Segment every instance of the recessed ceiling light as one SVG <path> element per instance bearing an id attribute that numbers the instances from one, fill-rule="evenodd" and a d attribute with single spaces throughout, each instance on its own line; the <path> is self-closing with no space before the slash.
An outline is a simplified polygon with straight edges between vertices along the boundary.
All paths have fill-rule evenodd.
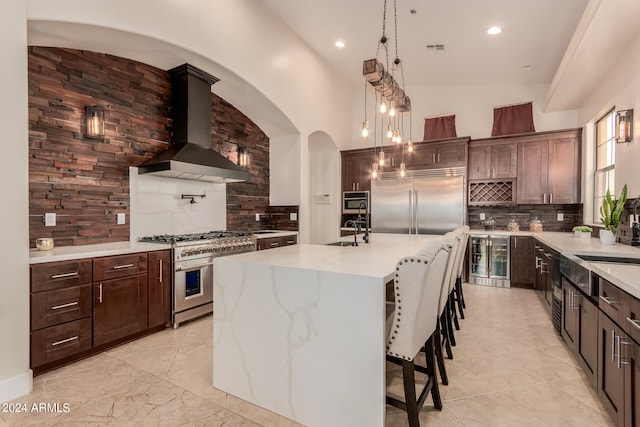
<path id="1" fill-rule="evenodd" d="M 523 64 L 522 66 L 521 64 L 521 69 L 525 70 L 526 71 L 530 71 L 534 69 L 534 66 L 530 64 Z"/>
<path id="2" fill-rule="evenodd" d="M 335 46 L 339 48 L 343 48 L 345 47 L 345 43 L 341 41 L 336 41 L 335 44 Z"/>
<path id="3" fill-rule="evenodd" d="M 502 31 L 503 30 L 499 27 L 495 26 L 488 28 L 487 33 L 490 35 L 496 35 L 501 33 Z"/>

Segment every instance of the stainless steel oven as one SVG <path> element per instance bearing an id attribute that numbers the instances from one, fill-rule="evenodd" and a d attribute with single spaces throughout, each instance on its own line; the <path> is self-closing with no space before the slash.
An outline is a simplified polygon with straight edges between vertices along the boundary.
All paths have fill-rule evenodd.
<path id="1" fill-rule="evenodd" d="M 369 205 L 369 191 L 343 191 L 343 195 L 342 214 L 357 214 L 362 212 L 366 212 Z M 362 201 L 367 204 L 363 207 L 361 205 Z"/>
<path id="2" fill-rule="evenodd" d="M 180 323 L 208 313 L 213 312 L 213 276 L 214 272 L 213 261 L 215 257 L 232 255 L 257 250 L 257 239 L 251 232 L 211 231 L 212 232 L 177 235 L 159 235 L 140 238 L 142 242 L 171 243 L 173 263 L 174 268 L 172 282 L 172 303 L 171 318 L 174 329 L 178 327 Z"/>

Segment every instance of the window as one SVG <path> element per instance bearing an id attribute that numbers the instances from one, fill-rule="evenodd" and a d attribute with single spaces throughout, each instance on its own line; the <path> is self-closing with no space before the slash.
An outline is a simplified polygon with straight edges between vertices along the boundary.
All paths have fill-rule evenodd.
<path id="1" fill-rule="evenodd" d="M 612 110 L 595 123 L 595 158 L 596 162 L 594 176 L 594 202 L 593 206 L 594 210 L 593 214 L 594 222 L 600 223 L 600 207 L 608 189 L 614 196 L 615 186 L 615 147 L 616 143 L 615 136 L 615 111 Z"/>

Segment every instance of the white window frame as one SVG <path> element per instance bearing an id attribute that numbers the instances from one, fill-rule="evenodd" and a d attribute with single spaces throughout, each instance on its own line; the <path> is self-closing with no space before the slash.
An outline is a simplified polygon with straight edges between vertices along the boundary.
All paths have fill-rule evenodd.
<path id="1" fill-rule="evenodd" d="M 599 209 L 606 194 L 606 190 L 609 189 L 612 195 L 615 196 L 615 151 L 616 146 L 615 131 L 615 109 L 611 109 L 594 123 L 594 161 L 593 184 L 593 224 L 601 224 Z M 598 169 L 598 148 L 607 143 L 606 153 L 607 157 L 604 166 Z M 607 120 L 606 127 L 606 135 L 598 135 L 599 125 L 603 120 Z"/>

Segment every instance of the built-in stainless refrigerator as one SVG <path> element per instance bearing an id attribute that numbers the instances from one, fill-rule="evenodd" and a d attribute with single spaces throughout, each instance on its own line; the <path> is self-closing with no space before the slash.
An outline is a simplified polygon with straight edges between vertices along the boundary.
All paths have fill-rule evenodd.
<path id="1" fill-rule="evenodd" d="M 372 180 L 371 197 L 371 232 L 385 233 L 416 234 L 443 234 L 463 225 L 465 221 L 465 173 L 464 168 L 447 168 L 415 171 L 407 171 L 406 176 L 401 178 L 397 172 L 389 172 L 381 173 L 379 179 Z"/>
<path id="2" fill-rule="evenodd" d="M 469 272 L 468 283 L 504 287 L 510 287 L 510 240 L 509 236 L 488 235 L 474 235 L 469 238 Z"/>

